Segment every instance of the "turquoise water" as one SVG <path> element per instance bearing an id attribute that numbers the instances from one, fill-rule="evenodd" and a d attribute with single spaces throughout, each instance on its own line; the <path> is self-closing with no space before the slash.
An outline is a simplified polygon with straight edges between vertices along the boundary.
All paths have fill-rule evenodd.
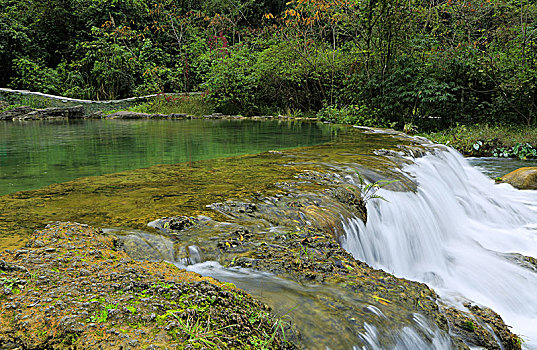
<path id="1" fill-rule="evenodd" d="M 23 190 L 37 189 L 53 183 L 60 183 L 81 177 L 111 173 L 161 164 L 170 164 L 256 153 L 272 150 L 314 145 L 332 140 L 339 131 L 336 127 L 320 123 L 283 121 L 183 120 L 89 120 L 63 121 L 0 122 L 0 195 Z"/>

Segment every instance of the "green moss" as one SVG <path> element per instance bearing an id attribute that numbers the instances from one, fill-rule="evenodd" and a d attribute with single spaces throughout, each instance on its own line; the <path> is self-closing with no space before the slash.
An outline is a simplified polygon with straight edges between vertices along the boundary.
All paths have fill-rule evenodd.
<path id="1" fill-rule="evenodd" d="M 470 332 L 473 332 L 475 329 L 475 324 L 471 321 L 464 321 L 461 327 L 466 330 Z"/>

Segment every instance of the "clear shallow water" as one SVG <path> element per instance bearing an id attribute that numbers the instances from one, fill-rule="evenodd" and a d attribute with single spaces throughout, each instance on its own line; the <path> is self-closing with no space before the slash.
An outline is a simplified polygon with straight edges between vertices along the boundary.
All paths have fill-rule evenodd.
<path id="1" fill-rule="evenodd" d="M 215 262 L 207 262 L 186 266 L 187 270 L 206 276 L 210 276 L 222 281 L 230 282 L 272 307 L 274 313 L 287 322 L 292 322 L 300 330 L 300 344 L 308 349 L 393 350 L 448 350 L 452 348 L 452 344 L 447 334 L 431 324 L 421 314 L 412 314 L 410 323 L 398 329 L 390 329 L 383 326 L 387 317 L 375 306 L 369 305 L 352 293 L 336 286 L 313 285 L 307 286 L 288 280 L 282 279 L 270 274 L 242 268 L 225 268 Z M 357 314 L 345 315 L 345 307 L 360 309 L 371 316 L 364 322 Z M 351 332 L 357 322 L 363 322 L 364 331 L 357 334 Z M 337 309 L 329 300 L 338 299 Z M 176 264 L 180 267 L 186 267 L 181 264 Z M 376 326 L 367 322 L 375 322 Z"/>
<path id="2" fill-rule="evenodd" d="M 436 291 L 447 301 L 460 308 L 466 300 L 489 307 L 498 312 L 513 331 L 525 340 L 523 349 L 537 349 L 537 275 L 533 270 L 522 267 L 510 258 L 511 253 L 519 253 L 533 257 L 537 257 L 537 191 L 519 191 L 506 184 L 495 185 L 493 181 L 471 166 L 460 154 L 451 150 L 417 159 L 405 169 L 414 176 L 419 185 L 417 193 L 408 193 L 383 191 L 381 195 L 390 202 L 371 201 L 368 206 L 368 221 L 366 227 L 360 220 L 352 220 L 346 223 L 346 238 L 342 246 L 358 258 L 403 278 L 425 282 Z"/>
<path id="3" fill-rule="evenodd" d="M 203 250 L 194 245 L 183 246 L 188 252 L 188 258 L 177 256 L 177 239 L 141 230 L 104 229 L 108 233 L 115 233 L 129 255 L 137 251 L 142 253 L 138 258 L 157 261 L 162 260 L 170 262 L 181 268 L 218 279 L 219 281 L 232 283 L 271 307 L 274 314 L 283 320 L 283 325 L 292 324 L 299 334 L 298 340 L 291 334 L 286 335 L 299 343 L 306 349 L 321 350 L 333 349 L 374 350 L 448 350 L 453 348 L 448 334 L 429 321 L 422 315 L 409 310 L 398 309 L 399 324 L 393 321 L 389 309 L 378 307 L 372 304 L 369 297 L 337 284 L 303 284 L 268 273 L 239 267 L 224 267 L 217 262 L 205 260 Z"/>
<path id="4" fill-rule="evenodd" d="M 356 256 L 397 275 L 426 282 L 447 300 L 461 307 L 462 302 L 469 299 L 497 310 L 515 332 L 526 339 L 525 348 L 534 350 L 537 338 L 537 306 L 535 273 L 521 268 L 506 257 L 505 253 L 517 252 L 537 256 L 536 222 L 537 192 L 517 191 L 506 185 L 496 185 L 455 153 L 446 153 L 440 156 L 427 156 L 406 167 L 419 183 L 418 193 L 380 192 L 390 202 L 374 201 L 369 204 L 369 220 L 367 228 L 353 222 L 348 223 L 346 248 Z M 273 149 L 300 146 L 332 140 L 337 130 L 325 125 L 306 124 L 306 130 L 293 145 L 291 135 L 304 125 L 284 123 L 266 129 L 263 122 L 196 121 L 91 121 L 51 123 L 0 124 L 0 191 L 7 184 L 26 179 L 21 189 L 37 188 L 53 182 L 61 182 L 77 177 L 137 168 L 162 163 L 172 163 L 258 152 Z M 365 331 L 353 336 L 359 349 L 425 349 L 422 333 L 429 334 L 427 342 L 433 350 L 451 348 L 444 336 L 428 326 L 421 328 L 419 316 L 410 329 L 393 335 L 371 324 L 364 324 Z M 282 306 L 281 314 L 287 313 L 293 306 L 308 303 L 316 310 L 320 304 L 315 298 L 323 293 L 312 289 L 305 296 L 303 287 L 268 280 L 274 277 L 247 273 L 245 278 L 233 276 L 230 280 L 264 300 L 270 300 L 273 294 L 278 301 L 284 290 L 296 295 L 287 303 L 275 301 Z M 204 144 L 197 138 L 207 130 L 209 143 Z M 211 271 L 206 273 L 226 280 L 221 271 Z M 391 337 L 394 346 L 383 346 L 381 340 Z M 91 167 L 98 169 L 99 173 L 83 173 Z M 101 162 L 104 158 L 117 159 L 122 159 L 117 162 Z M 37 172 L 25 173 L 19 170 L 26 167 Z M 247 284 L 260 285 L 258 292 Z M 262 128 L 250 135 L 249 129 Z M 234 134 L 235 123 L 242 123 Z M 268 143 L 259 142 L 267 139 L 274 140 Z M 16 152 L 20 160 L 13 161 Z M 175 153 L 176 148 L 187 150 Z M 334 338 L 341 331 L 336 328 Z M 13 127 L 9 134 L 5 129 Z"/>
<path id="5" fill-rule="evenodd" d="M 500 177 L 504 176 L 510 172 L 522 167 L 537 167 L 537 159 L 523 160 L 518 159 L 514 158 L 504 158 L 486 157 L 478 158 L 472 157 L 470 158 L 466 158 L 471 165 L 475 167 L 479 170 L 484 174 L 491 178 Z"/>
<path id="6" fill-rule="evenodd" d="M 146 167 L 158 164 L 168 164 L 226 157 L 247 154 L 253 154 L 271 150 L 313 145 L 332 140 L 337 132 L 336 127 L 319 123 L 280 121 L 187 120 L 89 120 L 65 121 L 0 122 L 0 195 L 23 190 L 37 189 L 53 183 L 59 183 L 82 177 L 105 174 Z"/>

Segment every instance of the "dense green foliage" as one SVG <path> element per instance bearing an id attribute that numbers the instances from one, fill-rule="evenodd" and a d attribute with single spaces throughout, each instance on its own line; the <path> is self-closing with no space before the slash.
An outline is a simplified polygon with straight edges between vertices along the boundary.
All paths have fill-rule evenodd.
<path id="1" fill-rule="evenodd" d="M 524 159 L 531 158 L 537 158 L 537 147 L 536 142 L 537 128 L 524 126 L 488 125 L 477 124 L 472 126 L 461 125 L 435 132 L 420 134 L 435 142 L 442 143 L 450 146 L 456 149 L 465 155 L 471 156 L 504 157 L 508 157 Z"/>
<path id="2" fill-rule="evenodd" d="M 66 0 L 38 1 L 0 0 L 0 85 L 66 95 L 71 97 L 107 99 L 158 92 L 204 91 L 220 112 L 252 114 L 318 112 L 322 118 L 346 122 L 385 125 L 418 125 L 421 129 L 453 126 L 457 123 L 503 123 L 521 125 L 535 125 L 537 108 L 537 4 L 529 0 L 317 0 L 227 0 L 223 1 L 209 0 Z"/>

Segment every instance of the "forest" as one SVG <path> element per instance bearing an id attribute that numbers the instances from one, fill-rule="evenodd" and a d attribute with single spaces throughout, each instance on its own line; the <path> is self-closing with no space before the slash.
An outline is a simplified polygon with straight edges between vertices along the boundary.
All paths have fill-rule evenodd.
<path id="1" fill-rule="evenodd" d="M 44 92 L 78 98 L 103 100 L 157 93 L 198 91 L 221 112 L 247 115 L 308 113 L 320 115 L 326 120 L 366 125 L 393 126 L 414 125 L 431 130 L 478 123 L 532 126 L 536 124 L 537 100 L 537 3 L 527 0 L 290 0 L 198 0 L 62 0 L 42 1 L 0 0 L 0 86 Z"/>

